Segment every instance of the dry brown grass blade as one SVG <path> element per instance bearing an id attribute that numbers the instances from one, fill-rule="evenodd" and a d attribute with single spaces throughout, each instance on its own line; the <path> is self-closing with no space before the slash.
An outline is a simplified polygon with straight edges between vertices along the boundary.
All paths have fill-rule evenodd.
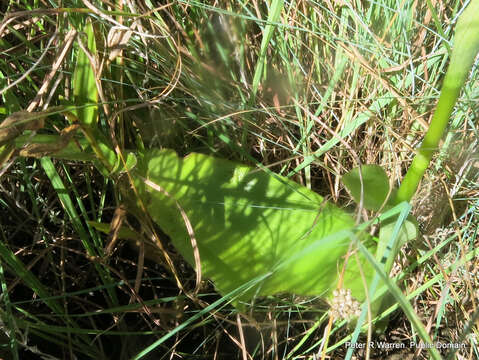
<path id="1" fill-rule="evenodd" d="M 359 168 L 361 165 L 361 161 L 359 156 L 355 150 L 335 131 L 332 129 L 318 117 L 309 111 L 310 110 L 295 100 L 292 100 L 295 102 L 296 106 L 300 107 L 307 116 L 311 117 L 314 121 L 318 123 L 325 129 L 334 137 L 340 141 L 350 153 Z M 360 221 L 360 217 L 363 210 L 363 195 L 361 192 L 361 197 L 358 208 L 358 213 L 356 219 L 357 225 Z M 360 180 L 362 183 L 362 176 L 361 171 L 359 173 Z"/>
<path id="2" fill-rule="evenodd" d="M 46 115 L 44 115 L 41 113 L 33 113 L 25 111 L 20 111 L 12 114 L 5 119 L 0 125 L 0 146 L 22 134 L 23 130 L 36 130 L 42 128 L 44 125 L 44 119 Z"/>
<path id="3" fill-rule="evenodd" d="M 55 33 L 50 39 L 45 49 L 40 56 L 29 69 L 25 72 L 15 81 L 6 86 L 2 89 L 0 91 L 0 95 L 1 95 L 10 89 L 16 86 L 28 77 L 40 64 L 47 54 L 50 48 L 50 46 L 56 39 L 58 35 L 58 34 Z M 35 106 L 34 105 L 31 109 L 30 107 L 26 110 L 31 111 L 33 110 Z"/>
<path id="4" fill-rule="evenodd" d="M 112 24 L 117 26 L 120 30 L 121 29 L 128 31 L 131 31 L 135 34 L 143 37 L 150 38 L 163 38 L 166 36 L 162 35 L 156 35 L 147 33 L 143 33 L 132 29 L 122 24 L 109 15 L 102 11 L 96 7 L 90 2 L 87 0 L 82 0 L 83 4 L 94 13 L 104 20 Z"/>
<path id="5" fill-rule="evenodd" d="M 192 246 L 195 261 L 196 275 L 196 284 L 194 294 L 196 294 L 199 292 L 201 285 L 201 263 L 197 240 L 194 231 L 193 227 L 185 211 L 176 199 L 167 192 L 164 188 L 148 179 L 141 178 L 144 183 L 153 189 L 162 193 L 168 197 L 174 200 L 177 207 L 180 212 L 186 227 Z"/>
<path id="6" fill-rule="evenodd" d="M 343 49 L 348 57 L 352 60 L 359 63 L 365 70 L 392 94 L 403 107 L 405 111 L 409 113 L 411 118 L 419 122 L 423 129 L 427 130 L 429 126 L 415 110 L 405 101 L 403 96 L 385 79 L 375 70 L 371 66 L 367 60 L 360 54 L 356 48 L 347 46 L 338 40 L 338 43 Z"/>
<path id="7" fill-rule="evenodd" d="M 64 60 L 67 54 L 70 49 L 75 38 L 77 34 L 76 30 L 72 29 L 65 35 L 65 41 L 64 45 L 62 49 L 57 56 L 53 64 L 50 72 L 46 75 L 42 84 L 37 94 L 33 100 L 29 105 L 27 109 L 30 112 L 34 110 L 37 106 L 41 106 L 43 97 L 46 93 L 51 82 Z"/>
<path id="8" fill-rule="evenodd" d="M 13 30 L 18 31 L 29 29 L 29 27 L 33 25 L 41 19 L 38 17 L 33 17 L 20 22 L 15 25 L 11 26 Z M 2 27 L 3 31 L 0 34 L 0 38 L 2 38 L 6 36 L 11 33 L 10 29 Z"/>
<path id="9" fill-rule="evenodd" d="M 248 360 L 248 352 L 246 348 L 245 337 L 244 338 L 243 326 L 241 320 L 241 318 L 239 314 L 237 314 L 236 317 L 237 322 L 237 326 L 240 338 L 240 346 L 242 357 L 243 360 Z"/>
<path id="10" fill-rule="evenodd" d="M 112 219 L 110 223 L 110 229 L 107 240 L 107 245 L 104 251 L 106 257 L 111 255 L 118 240 L 118 235 L 121 227 L 126 216 L 126 209 L 122 204 L 116 208 Z"/>
<path id="11" fill-rule="evenodd" d="M 38 158 L 40 158 L 59 151 L 66 147 L 75 133 L 79 126 L 78 124 L 73 124 L 62 130 L 58 141 L 53 143 L 38 143 L 28 144 L 21 149 L 19 153 L 20 156 Z"/>

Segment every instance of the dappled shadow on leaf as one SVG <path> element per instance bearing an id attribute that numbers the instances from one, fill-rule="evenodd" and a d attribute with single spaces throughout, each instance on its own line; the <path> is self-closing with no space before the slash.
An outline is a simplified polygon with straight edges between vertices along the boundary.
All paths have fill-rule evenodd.
<path id="1" fill-rule="evenodd" d="M 255 295 L 269 295 L 284 292 L 289 292 L 304 295 L 322 294 L 333 291 L 343 257 L 349 246 L 348 230 L 355 226 L 351 217 L 333 205 L 325 202 L 322 197 L 306 188 L 283 177 L 275 177 L 258 170 L 230 161 L 196 153 L 180 159 L 173 151 L 156 149 L 147 152 L 138 167 L 138 173 L 168 192 L 170 196 L 145 184 L 141 177 L 137 177 L 136 184 L 151 216 L 170 237 L 174 245 L 191 265 L 195 265 L 191 239 L 175 200 L 181 205 L 193 227 L 198 244 L 203 275 L 213 280 L 218 290 L 225 294 L 262 275 L 272 272 L 271 276 L 241 296 L 241 300 L 249 301 Z"/>

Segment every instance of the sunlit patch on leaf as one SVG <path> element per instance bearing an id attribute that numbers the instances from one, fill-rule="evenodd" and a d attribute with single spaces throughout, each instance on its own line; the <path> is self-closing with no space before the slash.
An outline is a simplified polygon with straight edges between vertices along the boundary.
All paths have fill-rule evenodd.
<path id="1" fill-rule="evenodd" d="M 320 195 L 294 182 L 282 177 L 277 178 L 253 168 L 230 161 L 200 154 L 191 154 L 185 158 L 180 158 L 172 150 L 150 150 L 138 163 L 138 175 L 135 184 L 150 215 L 170 237 L 176 248 L 193 267 L 195 263 L 191 240 L 182 217 L 175 204 L 176 200 L 181 205 L 193 227 L 197 238 L 203 276 L 213 280 L 220 293 L 225 294 L 262 275 L 272 273 L 269 277 L 256 287 L 241 296 L 241 300 L 249 301 L 256 295 L 270 295 L 287 292 L 303 295 L 329 295 L 335 289 L 350 242 L 349 236 L 355 224 L 350 215 L 324 200 Z M 355 258 L 351 256 L 343 280 L 356 299 L 364 300 L 363 282 L 360 276 Z M 164 192 L 156 191 L 146 184 L 143 177 L 159 186 L 172 196 L 166 196 Z M 362 257 L 361 264 L 366 277 L 372 272 Z"/>

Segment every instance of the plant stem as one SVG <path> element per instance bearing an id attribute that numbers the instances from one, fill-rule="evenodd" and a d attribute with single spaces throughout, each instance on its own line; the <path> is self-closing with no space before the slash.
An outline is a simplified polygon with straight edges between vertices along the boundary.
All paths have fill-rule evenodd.
<path id="1" fill-rule="evenodd" d="M 415 193 L 421 180 L 442 137 L 455 104 L 468 75 L 479 49 L 479 0 L 471 0 L 468 6 L 458 20 L 455 32 L 454 47 L 452 52 L 451 59 L 443 84 L 439 100 L 429 128 L 425 137 L 419 149 L 398 190 L 395 202 L 410 201 Z"/>
<path id="2" fill-rule="evenodd" d="M 443 87 L 441 93 L 437 107 L 427 133 L 403 180 L 398 190 L 396 197 L 396 202 L 399 203 L 403 201 L 410 201 L 415 193 L 422 178 L 441 139 L 460 91 L 460 88 L 455 88 Z"/>

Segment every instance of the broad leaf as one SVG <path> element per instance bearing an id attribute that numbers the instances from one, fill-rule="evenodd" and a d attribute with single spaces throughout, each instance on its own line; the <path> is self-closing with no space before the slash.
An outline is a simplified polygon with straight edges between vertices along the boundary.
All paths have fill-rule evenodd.
<path id="1" fill-rule="evenodd" d="M 361 165 L 361 177 L 360 175 L 359 168 L 355 168 L 342 177 L 342 181 L 356 202 L 359 204 L 361 198 L 361 187 L 363 193 L 363 207 L 367 209 L 376 211 L 379 210 L 387 198 L 390 189 L 388 177 L 382 168 L 377 165 Z"/>
<path id="2" fill-rule="evenodd" d="M 269 175 L 259 170 L 229 161 L 195 153 L 181 159 L 172 150 L 156 150 L 148 151 L 138 162 L 135 184 L 150 215 L 170 237 L 176 248 L 193 267 L 195 263 L 191 238 L 177 204 L 182 208 L 192 226 L 198 246 L 203 276 L 212 279 L 220 293 L 225 294 L 258 277 L 270 273 L 269 277 L 254 289 L 244 294 L 240 299 L 248 301 L 255 295 L 269 295 L 285 292 L 307 295 L 328 295 L 335 289 L 344 258 L 350 244 L 349 236 L 354 226 L 353 220 L 347 213 L 327 202 L 318 194 L 283 177 Z M 363 281 L 359 273 L 355 255 L 349 261 L 343 283 L 359 301 L 364 299 Z M 372 269 L 362 256 L 360 260 L 366 277 L 370 277 Z M 147 185 L 145 180 L 152 182 L 156 186 Z M 375 252 L 375 244 L 369 247 Z"/>

